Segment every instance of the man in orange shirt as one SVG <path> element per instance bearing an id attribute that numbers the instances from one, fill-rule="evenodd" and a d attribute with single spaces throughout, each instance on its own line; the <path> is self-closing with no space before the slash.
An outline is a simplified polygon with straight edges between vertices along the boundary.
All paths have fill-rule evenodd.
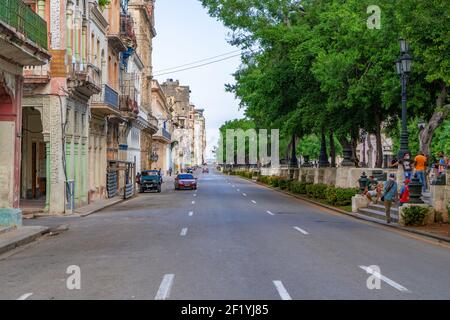
<path id="1" fill-rule="evenodd" d="M 423 153 L 424 152 L 420 152 L 415 158 L 415 169 L 417 176 L 422 184 L 422 192 L 425 192 L 426 190 L 426 182 L 425 177 L 426 163 L 427 159 Z"/>

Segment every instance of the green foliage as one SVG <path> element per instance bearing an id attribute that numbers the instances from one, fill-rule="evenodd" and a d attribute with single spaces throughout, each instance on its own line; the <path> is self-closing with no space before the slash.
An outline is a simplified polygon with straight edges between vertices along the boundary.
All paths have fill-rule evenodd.
<path id="1" fill-rule="evenodd" d="M 307 196 L 318 199 L 326 199 L 326 194 L 328 189 L 328 185 L 324 184 L 311 184 L 306 186 L 306 192 Z"/>
<path id="2" fill-rule="evenodd" d="M 282 139 L 285 143 L 292 134 L 302 138 L 298 152 L 317 157 L 317 141 L 309 135 L 321 133 L 322 128 L 328 134 L 331 128 L 340 142 L 351 137 L 356 141 L 360 128 L 374 134 L 385 123 L 398 135 L 397 121 L 401 113 L 400 93 L 401 86 L 394 64 L 399 55 L 398 36 L 404 37 L 409 41 L 414 63 L 408 86 L 408 114 L 412 119 L 420 117 L 427 121 L 437 112 L 437 97 L 442 92 L 450 92 L 450 41 L 446 22 L 450 19 L 449 1 L 380 0 L 376 3 L 382 10 L 381 29 L 369 30 L 366 23 L 369 16 L 365 10 L 374 2 L 370 0 L 331 0 L 327 1 L 305 0 L 300 2 L 295 0 L 200 0 L 211 15 L 222 21 L 231 31 L 230 43 L 243 49 L 242 64 L 234 75 L 236 84 L 226 86 L 240 100 L 246 116 L 259 128 L 279 128 Z M 433 139 L 433 147 L 444 149 L 450 148 L 439 139 Z M 411 132 L 413 150 L 418 136 Z M 447 137 L 448 130 L 443 130 L 443 136 Z"/>
<path id="3" fill-rule="evenodd" d="M 100 8 L 103 8 L 110 4 L 110 0 L 100 0 L 98 1 Z"/>
<path id="4" fill-rule="evenodd" d="M 290 191 L 297 194 L 306 194 L 306 186 L 310 184 L 310 183 L 301 182 L 299 181 L 291 181 L 289 185 L 289 191 Z"/>
<path id="5" fill-rule="evenodd" d="M 410 206 L 412 207 L 405 208 L 403 209 L 402 214 L 404 218 L 405 224 L 406 225 L 413 225 L 419 226 L 424 224 L 429 212 L 429 209 L 425 207 L 415 206 Z"/>
<path id="6" fill-rule="evenodd" d="M 341 188 L 332 186 L 328 186 L 326 193 L 326 199 L 327 203 L 328 203 L 335 206 L 346 206 L 351 204 L 351 201 L 352 197 L 359 193 L 359 189 L 355 188 Z"/>

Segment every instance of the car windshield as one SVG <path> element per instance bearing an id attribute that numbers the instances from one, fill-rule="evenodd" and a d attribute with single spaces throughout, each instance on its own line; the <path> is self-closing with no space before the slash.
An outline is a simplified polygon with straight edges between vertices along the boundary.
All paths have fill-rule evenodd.
<path id="1" fill-rule="evenodd" d="M 144 171 L 143 173 L 142 171 L 142 176 L 155 176 L 159 175 L 159 172 L 157 171 Z"/>
<path id="2" fill-rule="evenodd" d="M 193 175 L 189 174 L 182 174 L 178 176 L 178 179 L 182 179 L 180 180 L 187 179 L 194 179 Z"/>

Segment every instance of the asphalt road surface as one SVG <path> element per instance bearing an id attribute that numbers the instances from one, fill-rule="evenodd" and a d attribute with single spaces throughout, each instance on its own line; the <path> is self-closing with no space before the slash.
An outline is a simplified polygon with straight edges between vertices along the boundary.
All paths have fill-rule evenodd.
<path id="1" fill-rule="evenodd" d="M 199 189 L 195 191 L 175 191 L 171 180 L 165 182 L 162 193 L 147 193 L 84 218 L 55 218 L 51 221 L 37 220 L 33 222 L 57 223 L 61 221 L 70 225 L 70 230 L 55 236 L 47 236 L 32 244 L 0 256 L 0 299 L 438 299 L 450 299 L 450 247 L 415 238 L 387 228 L 334 213 L 237 177 L 227 176 L 211 171 L 210 174 L 198 174 Z"/>

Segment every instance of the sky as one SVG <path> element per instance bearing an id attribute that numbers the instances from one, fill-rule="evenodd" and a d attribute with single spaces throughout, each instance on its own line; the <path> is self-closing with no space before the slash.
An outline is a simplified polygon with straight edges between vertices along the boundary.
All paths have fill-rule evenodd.
<path id="1" fill-rule="evenodd" d="M 155 8 L 155 20 L 157 36 L 153 40 L 153 72 L 157 80 L 161 83 L 168 79 L 179 80 L 181 85 L 189 85 L 191 92 L 191 103 L 195 104 L 197 108 L 205 109 L 207 143 L 206 158 L 212 158 L 211 148 L 217 144 L 219 135 L 218 129 L 225 121 L 243 117 L 243 111 L 239 109 L 239 101 L 235 99 L 234 94 L 225 92 L 225 84 L 234 82 L 233 73 L 238 69 L 240 62 L 239 56 L 223 61 L 198 68 L 175 73 L 158 76 L 158 71 L 239 50 L 226 42 L 228 31 L 221 22 L 209 16 L 207 11 L 198 0 L 157 0 Z M 220 57 L 212 60 L 222 59 Z"/>

